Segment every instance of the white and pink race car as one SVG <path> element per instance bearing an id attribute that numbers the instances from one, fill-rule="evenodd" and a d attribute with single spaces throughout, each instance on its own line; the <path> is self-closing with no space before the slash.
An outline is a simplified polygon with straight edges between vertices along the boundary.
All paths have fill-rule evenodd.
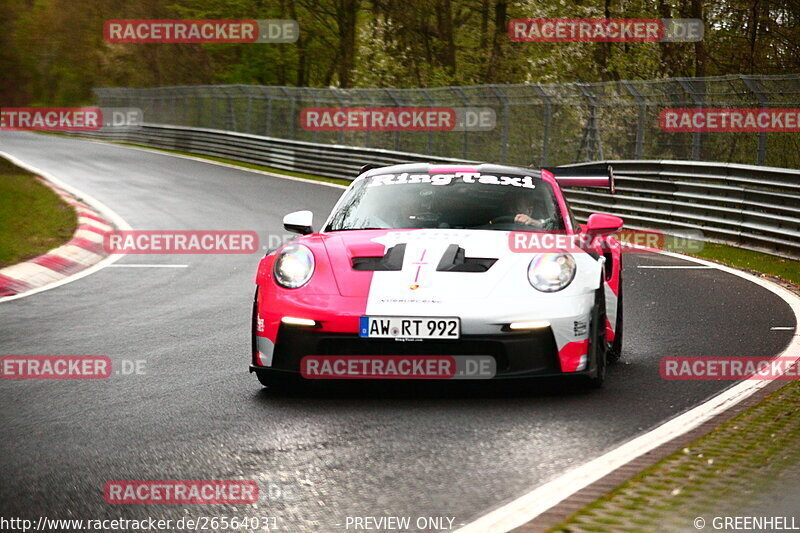
<path id="1" fill-rule="evenodd" d="M 620 242 L 612 235 L 622 229 L 623 219 L 607 214 L 592 214 L 584 226 L 577 222 L 561 189 L 570 186 L 613 188 L 613 171 L 536 170 L 487 164 L 447 166 L 415 163 L 364 169 L 343 194 L 319 231 L 313 230 L 311 211 L 294 212 L 284 217 L 284 228 L 302 236 L 265 255 L 258 267 L 252 325 L 252 370 L 266 387 L 287 388 L 300 384 L 304 360 L 310 357 L 357 356 L 394 359 L 446 356 L 474 356 L 492 359 L 492 379 L 577 375 L 595 386 L 603 385 L 607 360 L 619 357 L 622 346 L 622 270 Z"/>

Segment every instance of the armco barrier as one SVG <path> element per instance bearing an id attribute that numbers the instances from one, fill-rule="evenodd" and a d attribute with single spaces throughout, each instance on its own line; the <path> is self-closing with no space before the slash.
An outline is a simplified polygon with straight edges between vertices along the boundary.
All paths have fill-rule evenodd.
<path id="1" fill-rule="evenodd" d="M 708 241 L 720 242 L 794 258 L 800 257 L 800 170 L 711 162 L 681 161 L 603 161 L 568 166 L 587 168 L 612 166 L 616 179 L 616 195 L 586 190 L 569 190 L 568 195 L 576 215 L 583 219 L 592 212 L 605 211 L 617 214 L 625 219 L 626 227 L 644 229 L 701 230 Z"/>
<path id="2" fill-rule="evenodd" d="M 72 135 L 139 144 L 155 147 L 221 157 L 285 170 L 303 172 L 321 176 L 353 180 L 362 165 L 371 162 L 388 164 L 408 162 L 465 162 L 463 160 L 384 150 L 337 145 L 327 145 L 218 130 L 162 125 L 145 125 L 139 128 L 112 130 L 97 132 L 76 132 Z"/>
<path id="3" fill-rule="evenodd" d="M 591 190 L 569 189 L 567 194 L 578 217 L 584 220 L 591 212 L 612 212 L 624 217 L 627 227 L 669 230 L 701 230 L 707 239 L 792 258 L 800 258 L 800 170 L 714 162 L 625 160 L 582 163 L 568 166 L 586 168 L 612 166 L 616 177 L 617 194 Z M 441 163 L 466 162 L 462 160 L 378 149 L 313 143 L 216 130 L 164 125 L 145 125 L 138 128 L 81 133 L 77 135 L 221 157 L 286 170 L 352 180 L 364 163 L 389 164 L 407 162 L 432 162 Z"/>

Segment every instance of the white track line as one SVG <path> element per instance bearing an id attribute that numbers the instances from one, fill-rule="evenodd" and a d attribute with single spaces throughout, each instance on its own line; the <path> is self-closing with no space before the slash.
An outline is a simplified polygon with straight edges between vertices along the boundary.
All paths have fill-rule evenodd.
<path id="1" fill-rule="evenodd" d="M 788 331 L 793 331 L 797 328 L 790 326 L 777 326 L 775 327 L 771 327 L 770 330 L 777 331 L 787 330 Z"/>
<path id="2" fill-rule="evenodd" d="M 110 267 L 123 268 L 186 268 L 190 265 L 184 264 L 112 264 L 114 265 L 109 265 Z"/>
<path id="3" fill-rule="evenodd" d="M 0 156 L 4 157 L 16 165 L 38 175 L 82 200 L 102 214 L 116 226 L 118 230 L 128 231 L 132 229 L 128 223 L 115 212 L 103 203 L 67 184 L 58 178 L 5 152 L 0 151 Z M 29 296 L 67 284 L 94 273 L 112 264 L 122 258 L 126 254 L 114 254 L 109 256 L 92 266 L 86 269 L 55 282 L 23 293 L 0 298 L 0 303 L 10 301 Z"/>
<path id="4" fill-rule="evenodd" d="M 764 380 L 747 380 L 738 383 L 648 432 L 632 439 L 599 457 L 573 469 L 535 488 L 526 494 L 461 527 L 456 533 L 466 533 L 505 532 L 529 522 L 568 497 L 602 478 L 622 466 L 667 442 L 686 433 L 742 401 L 771 382 Z M 668 252 L 660 252 L 667 256 L 688 260 L 735 275 L 769 290 L 788 303 L 794 312 L 796 321 L 800 324 L 800 297 L 778 285 L 744 272 L 725 266 L 703 260 Z M 795 336 L 786 349 L 777 356 L 795 360 L 800 359 L 800 336 Z"/>
<path id="5" fill-rule="evenodd" d="M 713 269 L 717 266 L 712 267 L 710 266 L 701 266 L 679 265 L 639 265 L 635 268 L 644 269 Z"/>

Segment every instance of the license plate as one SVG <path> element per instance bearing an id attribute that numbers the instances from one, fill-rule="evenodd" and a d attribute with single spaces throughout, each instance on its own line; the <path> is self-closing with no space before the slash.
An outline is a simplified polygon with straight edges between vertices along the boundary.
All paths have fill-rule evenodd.
<path id="1" fill-rule="evenodd" d="M 372 317 L 362 316 L 360 319 L 359 336 L 371 338 L 403 338 L 426 339 L 458 339 L 460 335 L 460 318 L 444 317 Z"/>

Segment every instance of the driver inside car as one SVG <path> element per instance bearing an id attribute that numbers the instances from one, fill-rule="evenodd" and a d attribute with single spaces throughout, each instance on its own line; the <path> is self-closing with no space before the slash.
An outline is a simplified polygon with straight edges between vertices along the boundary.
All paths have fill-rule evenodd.
<path id="1" fill-rule="evenodd" d="M 545 229 L 547 219 L 533 218 L 537 210 L 533 196 L 526 195 L 514 195 L 513 202 L 512 216 L 514 217 L 514 223 L 534 227 L 538 229 Z"/>

